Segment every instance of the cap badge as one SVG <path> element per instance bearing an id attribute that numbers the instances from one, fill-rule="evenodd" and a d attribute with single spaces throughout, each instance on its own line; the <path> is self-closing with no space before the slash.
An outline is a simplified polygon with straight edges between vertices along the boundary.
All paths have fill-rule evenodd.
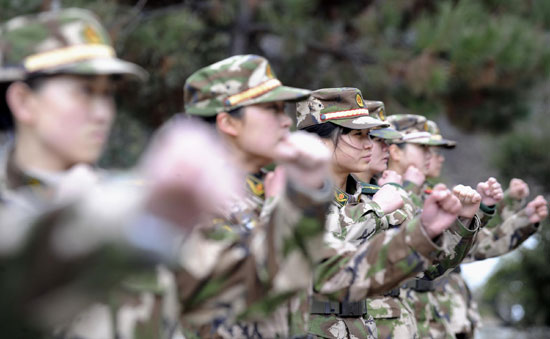
<path id="1" fill-rule="evenodd" d="M 364 107 L 364 103 L 362 98 L 360 94 L 356 94 L 356 101 L 359 107 L 363 108 Z"/>

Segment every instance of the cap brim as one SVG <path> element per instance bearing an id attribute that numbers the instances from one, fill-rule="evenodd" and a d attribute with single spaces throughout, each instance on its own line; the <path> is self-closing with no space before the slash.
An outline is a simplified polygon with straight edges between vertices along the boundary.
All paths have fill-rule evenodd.
<path id="1" fill-rule="evenodd" d="M 141 81 L 147 80 L 149 74 L 144 69 L 137 65 L 117 58 L 103 58 L 99 59 L 92 59 L 73 63 L 42 71 L 40 72 L 49 74 L 60 73 L 66 73 L 84 75 L 106 75 L 115 74 L 129 77 Z"/>
<path id="2" fill-rule="evenodd" d="M 372 129 L 369 133 L 371 136 L 379 138 L 393 140 L 397 139 L 401 139 L 403 136 L 403 134 L 399 132 L 392 128 L 381 128 L 377 129 Z"/>
<path id="3" fill-rule="evenodd" d="M 437 146 L 447 148 L 452 148 L 456 147 L 456 141 L 454 141 L 446 139 L 430 139 L 430 145 L 433 146 Z"/>
<path id="4" fill-rule="evenodd" d="M 311 91 L 310 90 L 291 87 L 285 86 L 280 86 L 258 97 L 239 104 L 239 106 L 246 106 L 255 104 L 282 101 L 297 101 L 302 99 L 310 95 Z"/>
<path id="5" fill-rule="evenodd" d="M 331 122 L 338 125 L 351 129 L 366 129 L 378 127 L 381 128 L 385 128 L 391 126 L 387 122 L 368 116 L 358 116 L 360 117 L 341 119 L 334 119 L 323 121 L 326 122 Z"/>

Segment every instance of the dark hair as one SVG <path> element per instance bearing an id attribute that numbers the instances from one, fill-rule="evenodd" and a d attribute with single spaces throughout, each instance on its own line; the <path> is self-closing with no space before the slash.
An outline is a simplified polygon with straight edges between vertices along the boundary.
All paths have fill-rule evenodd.
<path id="1" fill-rule="evenodd" d="M 9 131 L 14 129 L 14 122 L 12 114 L 6 99 L 7 91 L 10 86 L 13 82 L 0 82 L 0 131 Z M 23 81 L 27 86 L 33 90 L 37 90 L 45 83 L 47 79 L 52 77 L 52 75 L 42 74 L 37 73 L 27 76 Z"/>
<path id="2" fill-rule="evenodd" d="M 320 138 L 327 139 L 332 139 L 336 149 L 339 142 L 340 136 L 349 134 L 352 130 L 352 129 L 340 126 L 335 124 L 331 122 L 325 122 L 327 123 L 318 124 L 306 127 L 302 129 L 307 132 L 317 134 Z"/>
<path id="3" fill-rule="evenodd" d="M 237 119 L 241 119 L 244 115 L 244 107 L 238 107 L 236 108 L 228 111 L 227 113 L 231 116 Z M 201 120 L 209 124 L 214 125 L 216 124 L 216 120 L 217 114 L 215 115 L 206 117 L 196 116 Z"/>
<path id="4" fill-rule="evenodd" d="M 11 85 L 11 82 L 2 82 L 0 85 L 0 131 L 4 131 L 13 130 L 14 125 L 12 116 L 11 112 L 7 103 L 6 96 L 8 87 Z"/>

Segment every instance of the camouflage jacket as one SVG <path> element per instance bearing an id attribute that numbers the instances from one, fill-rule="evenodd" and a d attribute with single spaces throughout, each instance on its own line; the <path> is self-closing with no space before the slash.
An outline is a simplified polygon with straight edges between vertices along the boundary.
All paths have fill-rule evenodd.
<path id="1" fill-rule="evenodd" d="M 103 338 L 169 338 L 168 332 L 176 331 L 177 313 L 167 318 L 158 305 L 168 284 L 157 280 L 157 272 L 154 267 L 155 262 L 175 263 L 175 241 L 182 233 L 140 214 L 143 201 L 140 187 L 117 180 L 96 188 L 71 202 L 55 202 L 55 184 L 63 178 L 63 174 L 49 175 L 31 175 L 22 171 L 13 162 L 10 148 L 6 148 L 0 159 L 0 182 L 2 202 L 0 209 L 0 231 L 3 240 L 0 244 L 0 260 L 3 266 L 2 279 L 5 283 L 2 292 L 2 323 L 14 325 L 7 330 L 37 333 L 54 328 L 56 337 Z M 102 299 L 106 304 L 96 304 L 83 311 L 89 304 Z M 119 284 L 128 277 L 134 277 L 126 283 Z M 156 306 L 160 311 L 153 312 Z"/>
<path id="2" fill-rule="evenodd" d="M 418 217 L 408 220 L 404 211 L 399 210 L 389 215 L 384 215 L 379 206 L 362 193 L 365 187 L 349 176 L 347 192 L 336 189 L 335 197 L 327 218 L 325 241 L 328 245 L 337 251 L 337 255 L 325 258 L 319 265 L 314 276 L 314 299 L 321 300 L 361 301 L 370 296 L 380 295 L 393 288 L 406 279 L 416 275 L 435 259 L 442 249 L 429 238 L 424 231 Z M 342 318 L 335 315 L 312 314 L 310 318 L 309 333 L 325 337 L 376 337 L 376 329 L 371 317 Z M 376 308 L 377 313 L 384 306 Z"/>
<path id="3" fill-rule="evenodd" d="M 522 208 L 525 201 L 513 199 L 509 195 L 509 190 L 504 193 L 504 199 L 495 206 L 494 211 L 489 210 L 483 213 L 490 216 L 487 221 L 486 225 L 480 232 L 477 237 L 475 246 L 471 251 L 469 255 L 468 261 L 482 260 L 493 257 L 503 255 L 517 248 L 532 235 L 538 231 L 539 227 L 538 223 L 532 224 Z"/>
<path id="4" fill-rule="evenodd" d="M 292 330 L 289 319 L 291 310 L 299 306 L 290 298 L 300 291 L 306 291 L 309 286 L 312 273 L 311 267 L 326 251 L 323 247 L 322 238 L 326 209 L 333 191 L 328 183 L 322 190 L 308 190 L 289 182 L 283 195 L 264 199 L 263 174 L 247 176 L 247 194 L 245 198 L 235 202 L 227 214 L 214 219 L 195 233 L 207 239 L 208 247 L 201 243 L 201 248 L 189 248 L 182 251 L 182 256 L 198 251 L 202 251 L 201 259 L 191 262 L 187 261 L 177 275 L 184 316 L 185 337 L 208 337 L 245 338 L 252 337 L 287 338 Z"/>

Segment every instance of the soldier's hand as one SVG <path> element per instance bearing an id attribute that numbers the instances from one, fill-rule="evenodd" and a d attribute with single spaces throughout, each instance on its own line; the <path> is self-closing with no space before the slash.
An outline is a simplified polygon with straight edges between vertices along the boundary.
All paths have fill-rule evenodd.
<path id="1" fill-rule="evenodd" d="M 404 203 L 402 198 L 395 187 L 391 185 L 385 185 L 373 196 L 372 200 L 378 204 L 381 208 L 385 214 L 391 213 L 397 209 L 403 207 Z"/>
<path id="2" fill-rule="evenodd" d="M 171 122 L 157 133 L 141 161 L 141 171 L 149 190 L 149 194 L 147 206 L 150 212 L 181 227 L 186 228 L 194 226 L 203 215 L 218 210 L 234 197 L 238 197 L 244 182 L 244 175 L 239 172 L 214 131 L 208 126 L 197 121 L 185 120 Z"/>
<path id="3" fill-rule="evenodd" d="M 323 184 L 330 176 L 330 150 L 321 142 L 320 138 L 310 133 L 299 131 L 290 134 L 282 141 L 278 145 L 275 151 L 277 164 L 284 166 L 287 178 L 293 182 L 311 188 L 321 188 Z"/>
<path id="4" fill-rule="evenodd" d="M 421 187 L 426 178 L 424 173 L 416 167 L 412 165 L 407 168 L 407 169 L 403 176 L 403 180 L 411 182 L 417 186 Z"/>
<path id="5" fill-rule="evenodd" d="M 95 170 L 86 164 L 79 164 L 72 167 L 69 171 L 63 178 L 57 187 L 53 198 L 56 203 L 65 203 L 77 199 L 86 193 L 100 181 Z"/>
<path id="6" fill-rule="evenodd" d="M 421 222 L 425 230 L 429 237 L 433 238 L 440 234 L 450 226 L 455 220 L 462 207 L 462 206 L 458 198 L 449 191 L 444 184 L 437 184 L 434 188 L 431 194 L 426 198 L 421 215 Z"/>
<path id="7" fill-rule="evenodd" d="M 548 215 L 548 203 L 541 194 L 534 199 L 528 203 L 524 210 L 528 217 L 531 223 L 536 223 L 540 222 L 545 219 Z"/>
<path id="8" fill-rule="evenodd" d="M 453 193 L 460 201 L 462 206 L 459 216 L 466 218 L 472 218 L 479 209 L 481 201 L 481 195 L 470 186 L 458 185 L 453 188 Z"/>
<path id="9" fill-rule="evenodd" d="M 499 182 L 494 178 L 490 177 L 487 181 L 478 183 L 477 186 L 477 191 L 481 196 L 481 203 L 487 206 L 492 206 L 502 200 L 503 196 L 503 191 L 501 186 Z"/>
<path id="10" fill-rule="evenodd" d="M 516 200 L 520 200 L 527 197 L 529 194 L 529 186 L 521 179 L 517 178 L 513 178 L 510 182 L 509 187 L 509 196 Z"/>
<path id="11" fill-rule="evenodd" d="M 382 174 L 382 175 L 378 180 L 378 186 L 382 186 L 388 183 L 395 183 L 401 185 L 403 184 L 403 179 L 401 175 L 396 172 L 392 170 L 385 170 Z"/>
<path id="12" fill-rule="evenodd" d="M 268 198 L 276 196 L 281 194 L 284 190 L 286 182 L 286 178 L 285 169 L 283 166 L 277 166 L 273 171 L 268 173 L 264 179 L 264 183 L 265 197 Z"/>

